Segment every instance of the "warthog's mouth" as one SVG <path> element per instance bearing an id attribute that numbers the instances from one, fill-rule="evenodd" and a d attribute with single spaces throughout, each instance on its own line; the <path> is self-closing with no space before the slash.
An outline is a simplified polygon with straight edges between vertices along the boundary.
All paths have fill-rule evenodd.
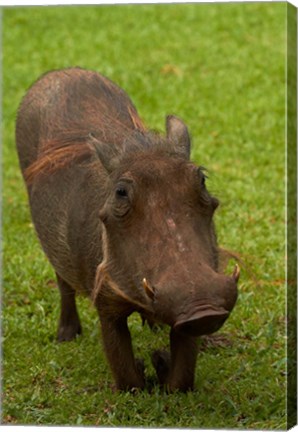
<path id="1" fill-rule="evenodd" d="M 197 337 L 198 336 L 209 334 L 216 332 L 225 322 L 229 315 L 228 311 L 221 307 L 216 307 L 211 305 L 207 305 L 199 308 L 192 315 L 185 316 L 177 321 L 173 326 L 174 329 L 180 332 L 184 333 L 188 335 Z"/>

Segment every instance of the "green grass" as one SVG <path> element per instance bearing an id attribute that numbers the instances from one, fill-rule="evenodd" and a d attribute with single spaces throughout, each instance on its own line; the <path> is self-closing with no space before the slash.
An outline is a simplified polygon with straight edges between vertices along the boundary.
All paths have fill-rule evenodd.
<path id="1" fill-rule="evenodd" d="M 284 276 L 285 226 L 284 190 L 285 142 L 285 3 L 240 3 L 236 4 L 212 4 L 72 7 L 6 8 L 3 12 L 3 244 L 2 333 L 3 375 L 2 421 L 9 424 L 139 426 L 162 427 L 282 429 L 286 427 L 285 290 Z M 44 71 L 78 64 L 101 72 L 123 87 L 132 98 L 146 124 L 154 129 L 163 130 L 165 114 L 177 114 L 187 122 L 193 138 L 192 159 L 209 169 L 208 188 L 219 197 L 222 204 L 216 218 L 219 244 L 242 254 L 251 272 L 242 272 L 238 302 L 230 319 L 220 331 L 229 343 L 202 346 L 197 362 L 196 389 L 193 393 L 167 395 L 154 384 L 148 352 L 167 343 L 166 330 L 160 330 L 156 335 L 142 327 L 138 316 L 132 316 L 130 322 L 136 354 L 144 357 L 151 388 L 136 394 L 113 392 L 111 375 L 102 350 L 97 314 L 87 299 L 80 299 L 79 306 L 84 332 L 75 342 L 58 344 L 55 340 L 60 298 L 54 280 L 54 274 L 39 246 L 31 223 L 27 200 L 17 161 L 14 139 L 15 115 L 21 98 L 30 84 Z"/>

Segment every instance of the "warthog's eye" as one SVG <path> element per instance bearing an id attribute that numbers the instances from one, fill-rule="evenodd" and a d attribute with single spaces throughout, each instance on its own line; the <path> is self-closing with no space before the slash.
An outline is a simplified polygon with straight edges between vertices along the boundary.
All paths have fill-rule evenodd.
<path id="1" fill-rule="evenodd" d="M 128 178 L 123 178 L 118 181 L 118 182 L 115 189 L 115 194 L 116 198 L 122 199 L 129 198 L 131 194 L 132 190 L 132 180 Z"/>
<path id="2" fill-rule="evenodd" d="M 205 186 L 205 180 L 206 178 L 204 174 L 203 173 L 201 180 L 201 186 Z"/>
<path id="3" fill-rule="evenodd" d="M 207 189 L 205 184 L 208 177 L 205 172 L 206 172 L 206 168 L 202 167 L 204 166 L 200 166 L 196 169 L 197 181 L 197 185 L 199 196 L 199 201 L 201 209 L 202 211 L 202 208 L 209 208 L 210 206 L 215 210 L 216 208 L 219 204 L 218 200 L 210 195 Z"/>
<path id="4" fill-rule="evenodd" d="M 200 181 L 200 183 L 201 187 L 205 187 L 205 182 L 208 177 L 205 173 L 204 171 L 206 171 L 206 168 L 205 168 L 201 166 L 199 167 L 198 167 L 197 171 Z"/>
<path id="5" fill-rule="evenodd" d="M 115 187 L 114 192 L 114 196 L 112 200 L 112 208 L 113 213 L 116 218 L 121 218 L 127 214 L 132 209 L 133 189 L 132 180 L 124 178 L 119 180 Z"/>
<path id="6" fill-rule="evenodd" d="M 117 186 L 116 192 L 116 196 L 120 198 L 126 198 L 128 197 L 128 193 L 127 189 L 123 186 L 119 186 L 118 188 Z"/>

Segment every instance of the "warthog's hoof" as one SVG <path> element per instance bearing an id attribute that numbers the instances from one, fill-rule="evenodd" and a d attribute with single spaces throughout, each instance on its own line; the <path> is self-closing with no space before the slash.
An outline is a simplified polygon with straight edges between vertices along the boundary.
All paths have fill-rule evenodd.
<path id="1" fill-rule="evenodd" d="M 74 325 L 75 324 L 64 326 L 63 325 L 59 326 L 57 338 L 58 342 L 70 341 L 75 339 L 77 335 L 83 334 L 82 333 L 82 329 L 80 323 L 77 323 Z"/>
<path id="2" fill-rule="evenodd" d="M 157 350 L 155 351 L 154 351 L 151 357 L 152 363 L 156 371 L 157 376 L 160 384 L 164 385 L 167 381 L 170 368 L 170 353 L 166 351 L 162 350 Z"/>

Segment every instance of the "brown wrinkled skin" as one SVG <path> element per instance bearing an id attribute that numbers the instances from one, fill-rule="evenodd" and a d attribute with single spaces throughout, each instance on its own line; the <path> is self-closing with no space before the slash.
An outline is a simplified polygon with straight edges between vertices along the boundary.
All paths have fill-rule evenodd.
<path id="1" fill-rule="evenodd" d="M 151 357 L 160 383 L 169 389 L 185 391 L 193 388 L 197 349 L 197 336 L 218 331 L 236 302 L 238 276 L 225 276 L 217 272 L 218 251 L 212 217 L 219 202 L 206 191 L 204 171 L 189 161 L 190 143 L 187 128 L 181 120 L 173 116 L 167 118 L 167 136 L 163 138 L 146 130 L 128 96 L 108 79 L 96 73 L 77 68 L 46 73 L 30 88 L 22 102 L 17 116 L 16 139 L 21 168 L 27 186 L 33 222 L 42 246 L 56 273 L 61 296 L 61 313 L 57 339 L 64 341 L 73 339 L 82 331 L 75 301 L 76 293 L 85 293 L 93 299 L 99 313 L 105 350 L 118 389 L 126 390 L 145 387 L 144 364 L 134 356 L 126 318 L 136 310 L 150 323 L 161 322 L 170 326 L 170 352 L 155 351 Z"/>

